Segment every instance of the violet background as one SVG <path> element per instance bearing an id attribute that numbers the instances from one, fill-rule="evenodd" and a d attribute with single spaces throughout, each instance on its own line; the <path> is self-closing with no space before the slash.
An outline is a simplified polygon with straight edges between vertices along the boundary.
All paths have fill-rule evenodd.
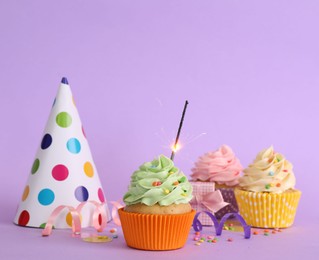
<path id="1" fill-rule="evenodd" d="M 125 193 L 131 173 L 141 164 L 160 154 L 170 155 L 169 145 L 174 141 L 185 99 L 189 103 L 181 135 L 182 149 L 175 157 L 176 163 L 188 176 L 195 160 L 203 153 L 217 149 L 222 144 L 230 145 L 245 167 L 253 160 L 259 151 L 271 145 L 293 163 L 298 187 L 303 193 L 294 226 L 289 231 L 285 238 L 291 245 L 292 250 L 284 253 L 294 256 L 309 254 L 308 260 L 318 252 L 318 243 L 312 234 L 319 226 L 319 210 L 315 203 L 318 192 L 318 159 L 319 63 L 319 1 L 247 1 L 91 1 L 8 1 L 0 0 L 0 104 L 1 122 L 0 135 L 1 181 L 0 198 L 1 254 L 7 258 L 14 258 L 27 251 L 31 258 L 37 252 L 45 253 L 50 242 L 41 240 L 39 230 L 16 227 L 12 222 L 51 108 L 61 77 L 66 76 L 69 80 L 106 196 L 107 200 L 117 200 Z M 104 251 L 101 246 L 94 253 L 108 256 L 122 254 L 124 258 L 134 253 L 140 257 L 149 257 L 151 253 L 127 249 L 123 238 Z M 55 247 L 69 242 L 72 248 L 64 254 L 74 255 L 73 246 L 78 249 L 76 242 L 60 233 L 53 240 Z M 189 241 L 185 250 L 167 252 L 167 256 L 186 255 L 190 257 L 195 249 Z M 216 253 L 221 257 L 231 253 L 224 243 Z M 237 252 L 253 247 L 258 249 L 257 239 L 250 245 L 235 247 Z M 79 256 L 91 253 L 92 245 L 85 244 Z M 274 250 L 284 242 L 272 240 Z M 29 252 L 31 240 L 37 245 Z M 196 254 L 204 254 L 206 249 L 201 249 Z"/>

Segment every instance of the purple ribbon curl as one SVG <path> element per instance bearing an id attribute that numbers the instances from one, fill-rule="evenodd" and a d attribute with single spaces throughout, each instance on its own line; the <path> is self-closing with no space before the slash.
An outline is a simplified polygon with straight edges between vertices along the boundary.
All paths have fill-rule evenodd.
<path id="1" fill-rule="evenodd" d="M 217 236 L 220 236 L 222 233 L 223 227 L 226 220 L 232 216 L 236 217 L 237 219 L 241 224 L 244 230 L 244 235 L 245 239 L 249 239 L 251 236 L 251 227 L 249 226 L 241 215 L 237 213 L 228 213 L 224 215 L 220 221 L 219 223 L 217 219 L 211 212 L 207 211 L 200 211 L 202 212 L 197 212 L 194 218 L 193 223 L 193 227 L 195 231 L 201 231 L 203 227 L 203 226 L 198 218 L 200 214 L 204 213 L 208 215 L 210 217 L 214 224 L 215 231 Z"/>

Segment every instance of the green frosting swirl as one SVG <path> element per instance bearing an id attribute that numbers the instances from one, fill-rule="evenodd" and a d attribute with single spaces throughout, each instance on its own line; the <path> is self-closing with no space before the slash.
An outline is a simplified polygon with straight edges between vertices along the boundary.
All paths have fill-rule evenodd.
<path id="1" fill-rule="evenodd" d="M 135 171 L 131 177 L 131 182 L 129 186 L 128 192 L 124 195 L 123 200 L 126 205 L 130 205 L 140 203 L 151 206 L 157 203 L 162 206 L 167 206 L 173 204 L 188 203 L 192 198 L 192 187 L 187 178 L 178 168 L 174 167 L 173 161 L 161 154 L 159 157 L 151 162 L 147 162 L 140 166 L 139 170 Z"/>

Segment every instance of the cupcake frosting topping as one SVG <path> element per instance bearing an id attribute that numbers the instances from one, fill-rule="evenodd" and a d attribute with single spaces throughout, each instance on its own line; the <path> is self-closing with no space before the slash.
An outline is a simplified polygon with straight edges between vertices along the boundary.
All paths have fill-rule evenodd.
<path id="1" fill-rule="evenodd" d="M 165 206 L 173 204 L 188 203 L 192 198 L 192 187 L 187 178 L 179 169 L 175 167 L 173 161 L 161 154 L 159 157 L 151 162 L 147 162 L 140 166 L 138 170 L 133 173 L 131 177 L 131 182 L 129 186 L 128 192 L 124 195 L 123 199 L 126 205 L 130 205 L 140 203 L 151 206 L 157 203 L 162 206 Z"/>
<path id="2" fill-rule="evenodd" d="M 192 175 L 191 173 L 192 180 L 216 182 L 219 184 L 224 184 L 228 186 L 234 186 L 238 184 L 240 175 L 239 175 L 243 168 L 238 158 L 236 157 L 231 148 L 226 145 L 222 145 L 217 151 L 209 152 L 200 157 L 192 170 Z"/>
<path id="3" fill-rule="evenodd" d="M 244 174 L 240 180 L 239 186 L 246 190 L 257 192 L 266 192 L 281 193 L 289 189 L 293 189 L 295 185 L 296 180 L 294 174 L 292 170 L 293 166 L 282 154 L 275 152 L 272 146 L 260 152 L 257 156 L 253 163 L 248 166 L 248 168 L 244 169 Z"/>

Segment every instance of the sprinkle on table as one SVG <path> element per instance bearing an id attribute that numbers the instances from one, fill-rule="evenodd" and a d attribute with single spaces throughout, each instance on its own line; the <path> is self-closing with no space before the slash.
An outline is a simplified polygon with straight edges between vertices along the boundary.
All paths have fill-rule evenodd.
<path id="1" fill-rule="evenodd" d="M 117 231 L 117 229 L 116 228 L 112 228 L 111 230 L 110 228 L 110 233 L 116 233 Z"/>
<path id="2" fill-rule="evenodd" d="M 265 229 L 264 232 L 264 236 L 269 236 L 269 230 Z"/>

